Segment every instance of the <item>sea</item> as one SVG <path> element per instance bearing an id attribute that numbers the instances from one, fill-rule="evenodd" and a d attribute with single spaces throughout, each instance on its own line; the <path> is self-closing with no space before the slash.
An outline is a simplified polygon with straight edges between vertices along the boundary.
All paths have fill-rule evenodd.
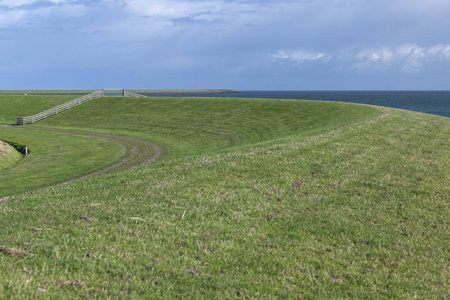
<path id="1" fill-rule="evenodd" d="M 146 95 L 151 96 L 202 97 L 221 97 L 244 98 L 293 99 L 333 101 L 367 104 L 390 107 L 420 112 L 442 116 L 450 118 L 450 91 L 291 91 L 267 91 L 247 90 L 249 91 L 228 92 L 174 93 L 168 94 L 150 93 Z"/>

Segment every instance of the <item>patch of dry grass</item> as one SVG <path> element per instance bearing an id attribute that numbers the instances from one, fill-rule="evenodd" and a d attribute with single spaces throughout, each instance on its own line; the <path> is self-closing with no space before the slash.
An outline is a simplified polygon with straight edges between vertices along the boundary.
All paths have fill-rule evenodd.
<path id="1" fill-rule="evenodd" d="M 3 169 L 7 168 L 15 164 L 22 159 L 22 155 L 17 151 L 10 145 L 0 140 L 0 170 Z"/>
<path id="2" fill-rule="evenodd" d="M 0 245 L 0 253 L 6 254 L 14 257 L 29 256 L 33 255 L 29 253 L 28 252 L 18 249 Z"/>

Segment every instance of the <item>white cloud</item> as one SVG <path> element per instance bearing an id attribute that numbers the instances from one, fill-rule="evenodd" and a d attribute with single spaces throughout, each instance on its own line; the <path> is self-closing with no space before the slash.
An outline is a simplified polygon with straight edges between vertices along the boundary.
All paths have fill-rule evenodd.
<path id="1" fill-rule="evenodd" d="M 5 6 L 9 8 L 13 8 L 25 6 L 34 4 L 35 3 L 43 3 L 41 4 L 48 3 L 59 4 L 61 3 L 68 2 L 68 0 L 0 0 L 0 6 Z"/>
<path id="2" fill-rule="evenodd" d="M 328 57 L 325 53 L 319 52 L 314 52 L 306 50 L 281 50 L 277 53 L 270 56 L 275 59 L 277 59 L 290 60 L 299 63 L 303 63 L 307 61 L 327 61 L 327 57 Z"/>
<path id="3" fill-rule="evenodd" d="M 193 45 L 192 41 L 196 39 L 196 44 L 203 43 L 213 44 L 219 40 L 224 43 L 234 43 L 237 36 L 252 30 L 258 31 L 261 27 L 273 21 L 273 17 L 267 15 L 277 15 L 279 6 L 288 5 L 284 1 L 275 2 L 267 1 L 262 2 L 218 0 L 191 1 L 183 0 L 168 0 L 164 1 L 154 0 L 104 0 L 99 5 L 107 11 L 99 16 L 99 21 L 94 25 L 107 35 L 108 39 L 119 42 L 146 42 L 155 40 L 159 41 L 173 39 L 174 41 L 189 40 L 189 45 Z M 108 20 L 108 13 L 115 16 L 115 20 Z"/>
<path id="4" fill-rule="evenodd" d="M 379 71 L 383 70 L 387 70 L 394 60 L 394 54 L 391 49 L 387 48 L 377 49 L 378 50 L 369 49 L 363 50 L 356 54 L 352 59 L 352 67 L 356 69 L 362 70 L 367 69 L 375 69 Z"/>
<path id="5" fill-rule="evenodd" d="M 442 68 L 450 65 L 450 44 L 440 44 L 428 47 L 424 47 L 413 44 L 405 44 L 395 47 L 370 48 L 357 50 L 351 49 L 342 50 L 332 53 L 318 52 L 307 50 L 281 50 L 270 56 L 277 60 L 288 60 L 297 63 L 311 62 L 316 63 L 328 63 L 346 67 L 351 69 L 363 72 L 374 72 L 397 71 L 409 73 L 419 73 L 430 68 Z"/>
<path id="6" fill-rule="evenodd" d="M 66 0 L 46 0 L 49 2 L 56 4 L 64 3 L 68 1 Z"/>
<path id="7" fill-rule="evenodd" d="M 161 18 L 169 18 L 169 19 L 186 17 L 194 15 L 200 15 L 216 13 L 221 10 L 221 2 L 206 1 L 198 2 L 176 1 L 133 0 L 127 0 L 127 6 L 129 10 L 139 15 L 143 16 Z"/>
<path id="8" fill-rule="evenodd" d="M 20 22 L 26 15 L 26 11 L 20 10 L 16 10 L 12 11 L 4 12 L 0 13 L 0 28 L 3 28 L 8 27 L 12 25 L 20 23 Z"/>
<path id="9" fill-rule="evenodd" d="M 29 5 L 34 3 L 38 0 L 1 0 L 0 2 L 0 6 L 5 6 L 11 8 L 20 7 L 25 5 Z"/>
<path id="10" fill-rule="evenodd" d="M 360 71 L 382 71 L 393 70 L 417 73 L 431 67 L 441 67 L 442 65 L 450 63 L 450 45 L 443 45 L 439 44 L 431 47 L 424 47 L 413 44 L 406 44 L 391 48 L 367 49 L 359 52 L 356 56 L 355 61 L 352 65 L 352 67 Z"/>
<path id="11" fill-rule="evenodd" d="M 156 0 L 123 0 L 128 11 L 138 16 L 149 17 L 158 20 L 173 20 L 187 18 L 194 20 L 201 20 L 208 21 L 220 19 L 229 22 L 227 26 L 270 22 L 266 15 L 277 15 L 283 7 L 294 4 L 290 1 L 266 1 L 262 2 L 256 1 L 232 1 L 222 0 L 218 1 L 214 0 L 198 1 L 176 0 L 168 0 L 164 1 Z"/>
<path id="12" fill-rule="evenodd" d="M 54 5 L 41 7 L 29 8 L 22 7 L 4 11 L 0 11 L 0 28 L 9 28 L 15 30 L 22 28 L 32 28 L 36 29 L 40 27 L 53 27 L 55 23 L 59 23 L 55 30 L 63 28 L 61 21 L 66 21 L 80 17 L 89 13 L 88 7 L 80 4 L 64 4 L 62 5 Z M 51 0 L 56 4 L 65 2 L 65 0 Z M 15 2 L 19 5 L 19 0 Z"/>

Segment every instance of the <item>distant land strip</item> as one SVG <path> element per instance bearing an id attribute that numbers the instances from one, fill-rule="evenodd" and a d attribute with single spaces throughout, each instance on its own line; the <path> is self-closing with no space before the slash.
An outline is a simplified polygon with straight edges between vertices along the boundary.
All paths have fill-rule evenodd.
<path id="1" fill-rule="evenodd" d="M 0 95 L 55 95 L 66 96 L 75 95 L 73 96 L 81 95 L 85 95 L 94 92 L 95 90 L 22 90 L 0 90 Z M 225 93 L 242 92 L 238 90 L 226 89 L 214 89 L 208 90 L 204 89 L 200 90 L 154 90 L 126 89 L 126 91 L 131 92 L 140 93 L 148 95 L 154 95 L 177 94 L 186 94 L 209 93 Z M 104 89 L 108 94 L 115 93 L 120 94 L 123 89 Z"/>

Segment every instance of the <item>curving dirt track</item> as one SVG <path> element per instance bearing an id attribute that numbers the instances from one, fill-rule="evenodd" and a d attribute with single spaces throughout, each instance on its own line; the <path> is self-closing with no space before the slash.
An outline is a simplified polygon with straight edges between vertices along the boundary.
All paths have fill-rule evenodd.
<path id="1" fill-rule="evenodd" d="M 162 156 L 163 152 L 159 146 L 153 143 L 143 140 L 126 136 L 111 135 L 107 134 L 75 131 L 67 130 L 30 127 L 21 127 L 19 129 L 29 130 L 55 132 L 97 138 L 110 141 L 119 144 L 124 150 L 124 154 L 119 161 L 114 162 L 111 166 L 97 170 L 87 175 L 73 179 L 67 182 L 71 182 L 99 175 L 106 174 L 122 170 L 135 168 L 151 164 L 158 160 Z"/>

